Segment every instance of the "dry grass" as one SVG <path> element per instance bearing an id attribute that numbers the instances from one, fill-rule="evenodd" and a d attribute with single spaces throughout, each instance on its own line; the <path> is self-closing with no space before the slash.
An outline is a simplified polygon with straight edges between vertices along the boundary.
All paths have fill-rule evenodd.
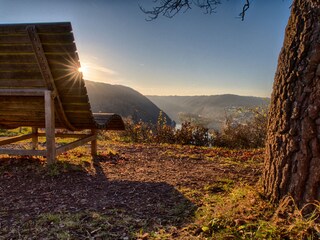
<path id="1" fill-rule="evenodd" d="M 116 178 L 117 182 L 126 181 L 134 176 L 138 177 L 136 182 L 142 182 L 143 177 L 148 175 L 148 180 L 156 178 L 171 185 L 186 200 L 173 203 L 171 207 L 164 202 L 155 201 L 146 203 L 139 202 L 141 208 L 143 204 L 166 214 L 162 216 L 145 216 L 138 210 L 129 212 L 122 206 L 103 209 L 82 208 L 76 211 L 49 211 L 41 213 L 35 217 L 15 218 L 13 222 L 8 225 L 1 222 L 1 218 L 10 216 L 0 206 L 0 239 L 121 239 L 265 239 L 320 239 L 320 225 L 319 221 L 320 209 L 319 201 L 300 210 L 295 205 L 291 198 L 286 198 L 277 207 L 263 198 L 257 179 L 262 169 L 263 150 L 232 150 L 221 148 L 214 148 L 174 145 L 158 145 L 123 143 L 101 138 L 99 152 L 108 176 Z M 13 178 L 21 173 L 26 176 L 31 173 L 37 174 L 42 178 L 54 179 L 80 171 L 82 178 L 95 173 L 94 164 L 91 160 L 89 154 L 89 147 L 85 146 L 68 152 L 60 156 L 57 164 L 46 168 L 42 159 L 19 164 L 20 159 L 11 158 L 8 162 L 0 158 L 0 179 Z M 161 169 L 176 162 L 181 164 L 214 163 L 221 174 L 216 176 L 213 181 L 208 181 L 201 184 L 197 183 L 198 179 L 185 183 L 166 180 L 167 175 L 159 176 L 159 169 L 153 173 L 153 168 L 157 162 L 161 162 Z M 184 167 L 171 169 L 174 175 L 185 171 Z M 303 214 L 304 210 L 311 207 L 313 211 L 308 215 Z M 139 195 L 132 195 L 133 200 Z"/>

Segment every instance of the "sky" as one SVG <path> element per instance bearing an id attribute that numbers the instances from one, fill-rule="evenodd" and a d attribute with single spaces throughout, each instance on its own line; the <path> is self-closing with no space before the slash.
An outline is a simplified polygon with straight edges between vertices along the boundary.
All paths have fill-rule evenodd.
<path id="1" fill-rule="evenodd" d="M 191 10 L 178 14 L 172 19 L 161 17 L 152 21 L 146 21 L 147 16 L 140 10 L 139 5 L 148 9 L 156 4 L 151 0 L 0 0 L 0 23 L 51 22 L 71 22 L 84 77 L 87 80 L 124 85 L 132 88 L 145 95 L 199 95 L 232 94 L 251 96 L 270 97 L 279 54 L 283 41 L 285 28 L 289 17 L 292 0 L 252 0 L 244 22 L 237 18 L 243 6 L 244 0 L 222 0 L 214 14 L 204 14 L 202 10 L 193 5 Z"/>

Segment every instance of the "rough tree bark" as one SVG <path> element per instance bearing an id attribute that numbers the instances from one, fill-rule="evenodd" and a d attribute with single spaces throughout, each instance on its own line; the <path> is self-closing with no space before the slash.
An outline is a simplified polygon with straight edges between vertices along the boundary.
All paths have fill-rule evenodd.
<path id="1" fill-rule="evenodd" d="M 263 177 L 265 194 L 275 202 L 286 196 L 291 195 L 300 208 L 304 205 L 315 200 L 320 200 L 320 0 L 294 0 L 285 34 L 284 44 L 278 59 L 278 65 L 274 83 L 269 114 L 268 131 L 268 135 L 266 147 L 266 152 L 265 167 Z"/>

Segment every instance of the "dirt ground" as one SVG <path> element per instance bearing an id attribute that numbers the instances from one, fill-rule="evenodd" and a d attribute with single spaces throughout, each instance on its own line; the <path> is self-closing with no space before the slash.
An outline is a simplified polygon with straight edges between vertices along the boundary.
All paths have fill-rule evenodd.
<path id="1" fill-rule="evenodd" d="M 54 166 L 47 169 L 44 159 L 21 157 L 17 158 L 9 157 L 0 158 L 0 239 L 53 239 L 58 236 L 50 232 L 55 222 L 48 219 L 48 214 L 61 216 L 73 214 L 80 214 L 80 222 L 90 221 L 90 216 L 81 213 L 99 213 L 110 226 L 94 226 L 89 232 L 74 230 L 71 239 L 133 239 L 133 232 L 137 232 L 142 229 L 156 230 L 161 226 L 172 226 L 180 228 L 192 221 L 195 212 L 201 203 L 184 195 L 184 189 L 201 192 L 206 186 L 218 186 L 217 182 L 228 179 L 235 184 L 239 182 L 253 184 L 257 182 L 261 174 L 263 150 L 249 151 L 244 150 L 232 151 L 222 149 L 167 145 L 131 144 L 121 144 L 109 142 L 105 142 L 99 145 L 100 155 L 93 161 L 88 160 L 78 163 L 80 159 L 89 154 L 88 146 L 83 153 L 73 151 L 63 157 L 68 159 L 60 162 Z M 46 223 L 41 223 L 41 230 L 35 228 L 43 216 L 47 216 Z M 103 229 L 108 230 L 108 235 L 94 235 Z M 220 192 L 219 187 L 212 187 L 212 191 Z M 78 158 L 77 164 L 73 163 L 74 158 Z"/>

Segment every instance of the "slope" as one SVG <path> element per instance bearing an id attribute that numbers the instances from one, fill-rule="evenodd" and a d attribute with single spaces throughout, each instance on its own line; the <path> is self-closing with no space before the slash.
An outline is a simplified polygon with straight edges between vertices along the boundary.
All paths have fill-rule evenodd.
<path id="1" fill-rule="evenodd" d="M 241 96 L 229 94 L 225 94 L 223 95 L 199 96 L 147 96 L 150 100 L 166 112 L 172 119 L 178 123 L 181 123 L 182 118 L 189 114 L 203 118 L 209 123 L 210 127 L 215 127 L 219 125 L 225 119 L 226 115 L 228 115 L 235 111 L 239 108 L 250 108 L 260 106 L 266 106 L 269 102 L 268 98 Z"/>
<path id="2" fill-rule="evenodd" d="M 114 85 L 103 83 L 90 81 L 86 80 L 86 85 L 92 109 L 93 112 L 113 112 L 119 114 L 123 117 L 130 117 L 136 122 L 140 120 L 147 122 L 156 123 L 159 115 L 160 109 L 146 97 L 131 88 L 119 85 Z M 164 113 L 167 119 L 168 124 L 171 124 L 171 119 Z"/>

